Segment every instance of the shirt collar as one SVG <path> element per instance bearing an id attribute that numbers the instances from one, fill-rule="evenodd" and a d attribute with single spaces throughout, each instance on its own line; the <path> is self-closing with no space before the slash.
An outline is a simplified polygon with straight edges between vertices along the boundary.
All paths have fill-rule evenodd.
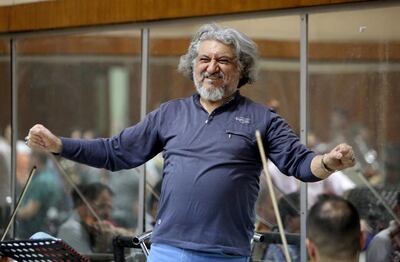
<path id="1" fill-rule="evenodd" d="M 241 97 L 242 97 L 239 91 L 240 90 L 236 90 L 234 94 L 230 97 L 230 99 L 226 101 L 223 105 L 216 109 L 217 111 L 222 110 L 231 106 L 237 105 Z M 202 106 L 200 102 L 200 95 L 197 93 L 192 96 L 193 98 L 194 103 L 199 107 L 202 108 Z"/>

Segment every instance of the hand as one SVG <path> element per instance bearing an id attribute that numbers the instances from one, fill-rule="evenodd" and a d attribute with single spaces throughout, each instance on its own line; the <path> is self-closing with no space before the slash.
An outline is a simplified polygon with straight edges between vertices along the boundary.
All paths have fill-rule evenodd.
<path id="1" fill-rule="evenodd" d="M 113 225 L 112 223 L 106 220 L 104 220 L 100 222 L 95 221 L 91 226 L 94 230 L 94 231 L 104 233 L 115 235 L 127 236 L 131 236 L 135 233 L 134 232 L 128 229 L 127 229 Z"/>
<path id="2" fill-rule="evenodd" d="M 94 223 L 90 224 L 90 229 L 91 227 L 92 231 L 97 233 L 98 234 L 105 234 L 103 233 L 112 234 L 115 230 L 115 228 L 113 224 L 106 220 L 98 221 L 93 220 L 93 222 Z"/>
<path id="3" fill-rule="evenodd" d="M 114 234 L 114 226 L 110 223 L 108 221 L 102 220 L 104 221 L 97 221 L 92 224 L 89 228 L 89 230 L 94 237 L 95 241 L 93 248 L 95 252 L 110 252 L 112 249 L 112 241 Z"/>
<path id="4" fill-rule="evenodd" d="M 38 124 L 35 124 L 29 131 L 28 135 L 25 139 L 26 143 L 30 148 L 54 153 L 60 153 L 62 150 L 62 144 L 61 140 L 42 125 Z"/>
<path id="5" fill-rule="evenodd" d="M 323 160 L 323 162 L 326 166 L 327 167 L 332 170 L 341 170 L 355 165 L 355 161 L 354 154 L 352 147 L 348 145 L 343 143 L 338 145 L 328 153 L 324 155 Z"/>

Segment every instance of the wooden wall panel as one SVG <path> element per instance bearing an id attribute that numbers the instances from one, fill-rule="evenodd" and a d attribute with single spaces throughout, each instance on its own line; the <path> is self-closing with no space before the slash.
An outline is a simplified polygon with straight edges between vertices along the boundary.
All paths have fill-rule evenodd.
<path id="1" fill-rule="evenodd" d="M 10 16 L 9 12 L 10 12 L 11 7 L 5 6 L 1 7 L 0 8 L 0 32 L 7 32 L 10 27 L 9 22 Z"/>
<path id="2" fill-rule="evenodd" d="M 129 37 L 89 36 L 70 36 L 64 37 L 59 37 L 31 38 L 26 41 L 22 40 L 18 42 L 18 54 L 21 55 L 97 55 L 101 56 L 108 55 L 140 55 L 140 39 Z M 378 42 L 360 43 L 320 42 L 314 42 L 309 45 L 309 57 L 311 61 L 316 60 L 332 61 L 341 60 L 368 61 L 380 61 L 383 57 L 389 61 L 396 61 L 400 60 L 400 42 L 395 41 L 383 44 Z M 259 40 L 255 39 L 259 49 L 260 56 L 269 59 L 299 59 L 299 41 Z M 151 56 L 180 56 L 186 52 L 190 42 L 189 38 L 181 37 L 183 38 L 152 38 L 150 42 L 150 52 Z M 0 54 L 9 54 L 8 42 L 0 42 Z"/>
<path id="3" fill-rule="evenodd" d="M 362 2 L 371 2 L 379 0 L 274 0 L 267 1 L 263 0 L 235 0 L 227 1 L 223 0 L 207 1 L 175 0 L 112 0 L 58 0 L 10 6 L 0 7 L 0 32 L 18 32 L 80 27 L 89 26 L 119 24 L 138 22 L 158 21 L 169 19 L 173 19 L 244 13 L 262 11 L 309 7 Z"/>
<path id="4" fill-rule="evenodd" d="M 0 118 L 0 136 L 3 136 L 6 125 L 10 124 L 11 122 L 11 90 L 10 86 L 11 86 L 10 63 L 7 61 L 3 61 L 5 62 L 0 62 L 0 75 L 1 79 L 0 86 L 0 113 L 1 111 Z"/>

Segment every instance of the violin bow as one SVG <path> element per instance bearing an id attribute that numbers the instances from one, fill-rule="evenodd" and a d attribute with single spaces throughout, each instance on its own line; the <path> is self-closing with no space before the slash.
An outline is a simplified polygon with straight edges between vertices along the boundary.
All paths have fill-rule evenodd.
<path id="1" fill-rule="evenodd" d="M 269 192 L 272 202 L 275 215 L 278 225 L 279 231 L 283 245 L 284 249 L 284 254 L 287 262 L 291 262 L 292 261 L 290 256 L 286 238 L 281 218 L 277 203 L 275 196 L 274 189 L 272 183 L 272 181 L 267 169 L 267 161 L 261 137 L 260 131 L 256 129 L 256 137 L 259 150 L 263 166 L 263 170 L 266 177 Z"/>
<path id="2" fill-rule="evenodd" d="M 33 166 L 30 172 L 28 179 L 23 188 L 20 196 L 16 204 L 16 206 L 14 210 L 13 211 L 6 228 L 2 236 L 1 241 L 3 241 L 9 230 L 17 212 L 18 211 L 22 201 L 35 173 L 37 168 L 35 167 L 37 166 Z"/>

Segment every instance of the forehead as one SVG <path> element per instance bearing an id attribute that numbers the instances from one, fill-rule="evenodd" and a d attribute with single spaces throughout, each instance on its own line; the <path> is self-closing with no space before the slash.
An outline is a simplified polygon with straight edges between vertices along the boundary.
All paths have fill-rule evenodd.
<path id="1" fill-rule="evenodd" d="M 235 56 L 235 52 L 233 46 L 225 44 L 215 40 L 207 40 L 200 42 L 198 50 L 198 55 L 217 56 L 227 56 L 231 57 Z"/>
<path id="2" fill-rule="evenodd" d="M 112 200 L 112 196 L 107 190 L 103 190 L 96 199 L 96 201 L 100 202 L 105 201 L 110 201 Z"/>

